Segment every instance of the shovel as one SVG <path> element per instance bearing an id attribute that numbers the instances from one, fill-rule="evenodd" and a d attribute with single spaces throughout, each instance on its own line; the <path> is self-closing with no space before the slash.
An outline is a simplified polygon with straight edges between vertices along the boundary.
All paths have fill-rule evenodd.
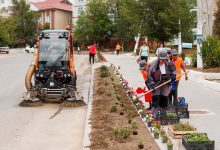
<path id="1" fill-rule="evenodd" d="M 171 79 L 163 83 L 156 87 L 154 88 L 156 89 L 152 89 L 144 93 L 136 98 L 137 99 L 138 99 L 153 91 L 158 89 L 167 84 L 171 82 L 172 80 Z M 187 71 L 183 73 L 176 76 L 177 77 L 181 76 L 189 72 L 190 71 Z"/>

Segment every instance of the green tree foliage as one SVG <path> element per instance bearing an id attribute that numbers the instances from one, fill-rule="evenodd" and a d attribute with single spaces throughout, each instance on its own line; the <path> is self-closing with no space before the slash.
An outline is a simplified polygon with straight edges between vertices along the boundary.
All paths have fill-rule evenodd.
<path id="1" fill-rule="evenodd" d="M 133 0 L 124 1 L 126 0 L 110 0 L 106 1 L 100 0 L 91 0 L 88 5 L 86 12 L 81 13 L 77 22 L 77 24 L 75 28 L 75 35 L 77 39 L 81 41 L 92 40 L 99 40 L 103 39 L 108 40 L 113 36 L 120 40 L 122 43 L 122 45 L 127 42 L 134 38 L 135 33 L 137 33 L 137 20 L 135 20 L 135 14 L 131 15 L 130 13 L 130 9 L 133 9 L 134 5 L 137 2 Z"/>
<path id="2" fill-rule="evenodd" d="M 126 50 L 128 47 L 129 42 L 134 39 L 134 37 L 137 33 L 139 29 L 139 22 L 138 18 L 137 13 L 132 13 L 131 9 L 132 10 L 136 9 L 138 5 L 137 6 L 137 1 L 131 0 L 111 0 L 108 5 L 110 8 L 111 20 L 113 20 L 113 33 L 114 37 L 115 37 L 121 41 L 122 45 Z"/>
<path id="3" fill-rule="evenodd" d="M 14 32 L 14 41 L 15 43 L 20 44 L 27 42 L 32 39 L 35 39 L 35 35 L 37 32 L 37 22 L 39 15 L 38 13 L 31 11 L 30 10 L 30 5 L 25 2 L 27 1 L 23 0 L 12 0 L 13 6 L 13 10 L 12 19 L 15 25 Z"/>
<path id="4" fill-rule="evenodd" d="M 147 35 L 150 39 L 157 40 L 163 42 L 169 41 L 175 37 L 179 32 L 181 27 L 183 41 L 188 42 L 192 42 L 192 28 L 194 27 L 195 15 L 189 10 L 195 7 L 196 0 L 134 0 L 110 0 L 106 1 L 102 0 L 91 0 L 88 5 L 87 11 L 81 14 L 78 20 L 77 24 L 75 28 L 75 34 L 77 39 L 81 40 L 96 39 L 96 40 L 103 39 L 108 39 L 113 36 L 120 40 L 126 46 L 130 42 L 139 31 L 140 31 L 143 37 Z M 179 19 L 182 22 L 179 25 Z"/>
<path id="5" fill-rule="evenodd" d="M 206 40 L 202 42 L 201 54 L 204 65 L 205 68 L 209 68 L 218 67 L 220 66 L 220 40 L 215 36 L 208 36 Z"/>
<path id="6" fill-rule="evenodd" d="M 75 28 L 75 36 L 76 36 L 78 40 L 84 41 L 89 40 L 99 40 L 104 38 L 107 33 L 109 33 L 111 29 L 112 23 L 108 15 L 108 6 L 107 6 L 105 1 L 101 0 L 91 0 L 88 4 L 87 9 L 86 11 L 81 13 L 78 20 L 77 25 Z"/>
<path id="7" fill-rule="evenodd" d="M 220 39 L 220 1 L 218 1 L 217 4 L 218 9 L 217 10 L 215 14 L 215 18 L 213 26 L 213 34 L 219 37 Z"/>
<path id="8" fill-rule="evenodd" d="M 158 0 L 139 0 L 139 8 L 140 8 L 138 12 L 141 17 L 140 19 L 142 23 L 142 26 L 144 33 L 148 35 L 150 39 L 156 39 L 164 43 L 172 39 L 179 33 L 181 28 L 183 38 L 187 41 L 191 41 L 192 39 L 192 33 L 191 31 L 193 27 L 195 19 L 195 15 L 194 14 L 190 12 L 190 9 L 194 8 L 197 1 L 193 0 L 162 0 L 164 1 Z M 179 26 L 179 22 L 180 20 L 181 24 Z"/>
<path id="9" fill-rule="evenodd" d="M 6 29 L 7 25 L 7 20 L 3 18 L 0 17 L 0 43 L 2 43 L 9 44 L 10 42 L 10 38 L 8 33 Z"/>

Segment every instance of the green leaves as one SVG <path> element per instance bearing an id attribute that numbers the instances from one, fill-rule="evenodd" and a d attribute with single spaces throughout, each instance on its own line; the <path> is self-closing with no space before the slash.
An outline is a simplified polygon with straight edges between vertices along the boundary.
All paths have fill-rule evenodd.
<path id="1" fill-rule="evenodd" d="M 205 68 L 210 68 L 219 67 L 220 65 L 220 40 L 215 36 L 208 36 L 206 40 L 202 42 L 201 54 L 203 62 Z"/>

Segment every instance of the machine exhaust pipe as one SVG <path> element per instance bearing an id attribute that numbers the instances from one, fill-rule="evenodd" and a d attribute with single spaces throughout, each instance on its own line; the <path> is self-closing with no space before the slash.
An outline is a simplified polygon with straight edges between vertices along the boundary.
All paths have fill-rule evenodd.
<path id="1" fill-rule="evenodd" d="M 25 80 L 25 84 L 27 91 L 31 91 L 32 85 L 31 80 L 35 70 L 35 65 L 30 65 L 30 66 L 26 74 Z"/>

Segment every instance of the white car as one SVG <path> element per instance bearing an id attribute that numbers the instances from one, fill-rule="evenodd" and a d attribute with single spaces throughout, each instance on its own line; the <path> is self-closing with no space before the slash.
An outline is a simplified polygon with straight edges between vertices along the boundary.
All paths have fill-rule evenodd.
<path id="1" fill-rule="evenodd" d="M 9 51 L 9 46 L 5 44 L 0 44 L 0 53 L 3 52 L 7 53 L 8 55 Z"/>
<path id="2" fill-rule="evenodd" d="M 34 47 L 30 47 L 29 45 L 25 47 L 25 52 L 30 53 L 34 53 L 35 51 L 35 45 Z"/>

